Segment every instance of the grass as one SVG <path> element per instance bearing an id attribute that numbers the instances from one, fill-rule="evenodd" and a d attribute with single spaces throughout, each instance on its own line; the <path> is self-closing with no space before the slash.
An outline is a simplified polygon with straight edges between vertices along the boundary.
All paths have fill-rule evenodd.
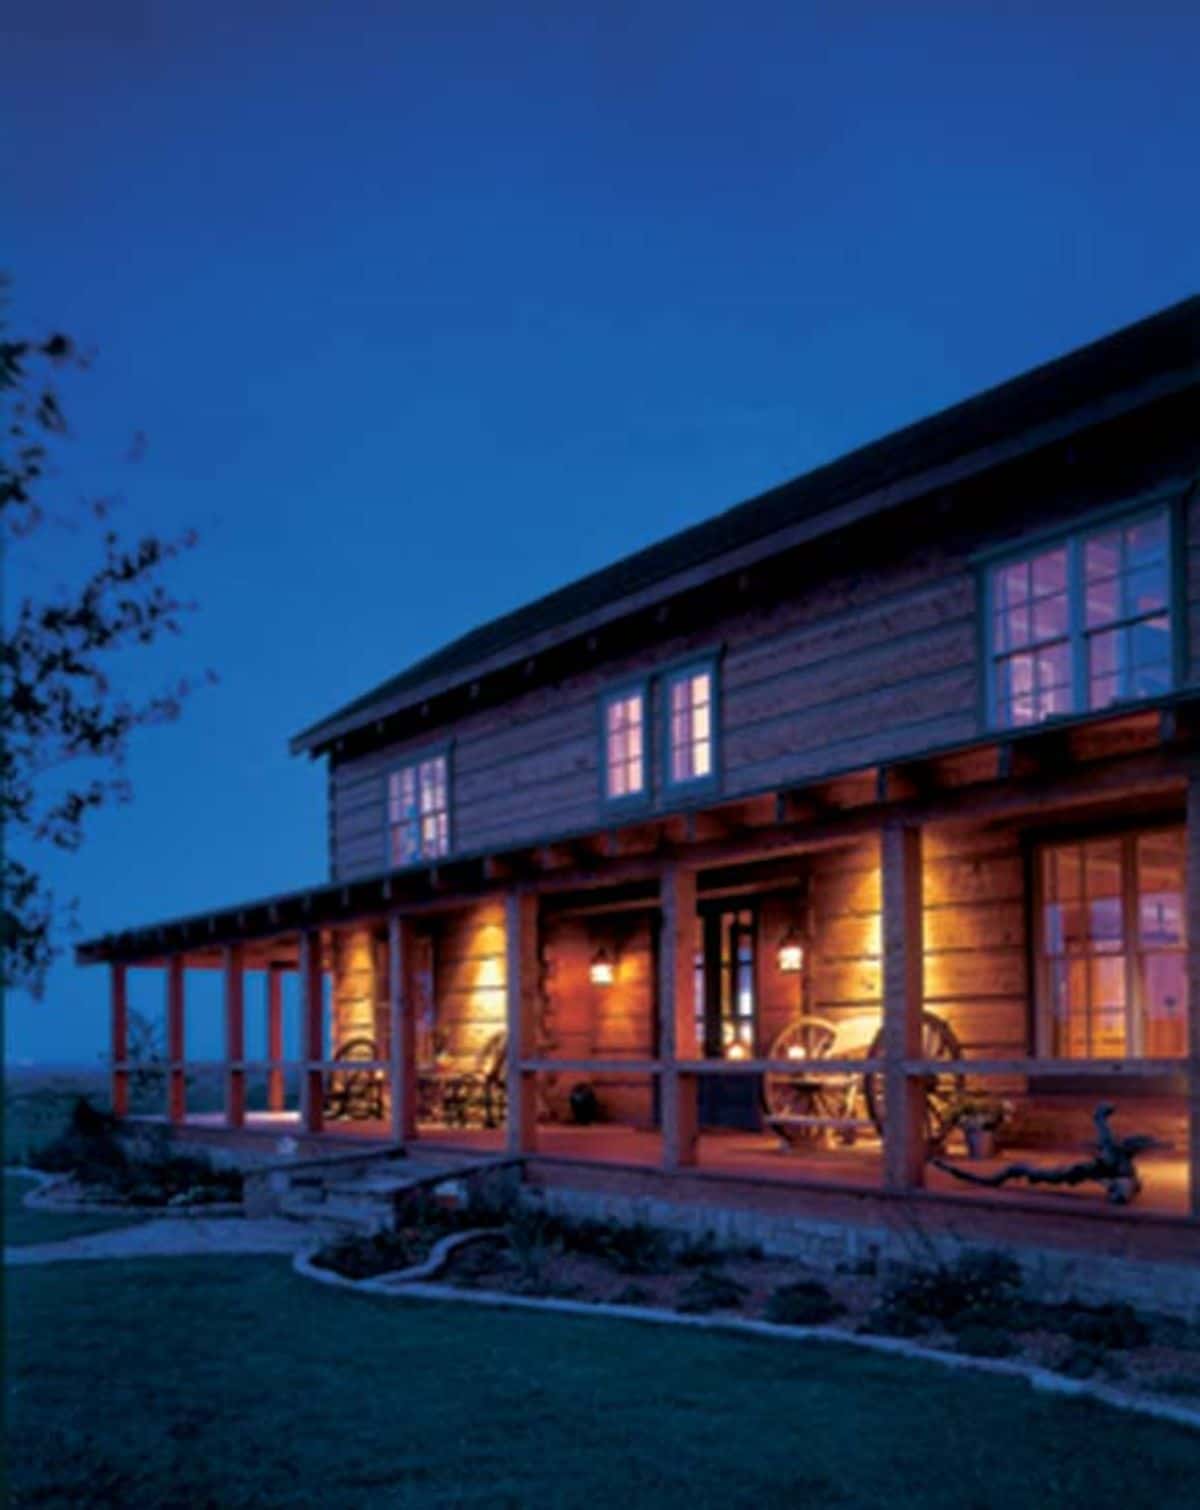
<path id="1" fill-rule="evenodd" d="M 3 1241 L 6 1246 L 20 1246 L 61 1241 L 129 1225 L 145 1220 L 148 1213 L 141 1213 L 135 1216 L 46 1212 L 26 1209 L 22 1204 L 24 1196 L 33 1186 L 33 1181 L 6 1175 L 3 1179 Z"/>
<path id="2" fill-rule="evenodd" d="M 796 1346 L 606 1321 L 394 1302 L 315 1287 L 276 1259 L 180 1260 L 14 1270 L 7 1275 L 9 1503 L 20 1505 L 420 1506 L 673 1507 L 924 1507 L 929 1510 L 982 1510 L 1036 1503 L 1083 1510 L 1191 1507 L 1200 1466 L 1200 1436 L 1089 1404 L 1040 1396 L 1017 1382 L 949 1372 L 833 1346 Z"/>

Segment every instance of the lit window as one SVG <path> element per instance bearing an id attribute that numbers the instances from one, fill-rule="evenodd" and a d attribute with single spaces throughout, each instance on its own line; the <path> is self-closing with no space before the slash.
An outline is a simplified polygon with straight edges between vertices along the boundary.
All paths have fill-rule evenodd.
<path id="1" fill-rule="evenodd" d="M 642 689 L 612 694 L 605 700 L 603 713 L 604 793 L 607 800 L 618 801 L 645 796 L 646 785 L 646 697 Z"/>
<path id="2" fill-rule="evenodd" d="M 1187 1053 L 1186 929 L 1184 915 L 1184 833 L 1177 828 L 1047 846 L 1040 853 L 1041 910 L 1040 967 L 1046 1047 L 1053 1057 L 1174 1057 Z"/>
<path id="3" fill-rule="evenodd" d="M 690 668 L 667 679 L 667 774 L 671 785 L 710 780 L 714 774 L 715 678 L 712 667 Z"/>
<path id="4" fill-rule="evenodd" d="M 447 756 L 440 754 L 407 764 L 392 771 L 388 779 L 388 824 L 390 865 L 400 866 L 445 856 L 449 853 L 449 816 Z"/>
<path id="5" fill-rule="evenodd" d="M 1172 628 L 1169 597 L 1170 550 L 1167 512 L 1163 510 L 1104 530 L 1082 533 L 1061 544 L 993 567 L 990 576 L 991 614 L 989 632 L 992 684 L 991 715 L 994 725 L 1019 728 L 1072 712 L 1102 709 L 1120 701 L 1152 697 L 1169 691 L 1172 684 Z"/>

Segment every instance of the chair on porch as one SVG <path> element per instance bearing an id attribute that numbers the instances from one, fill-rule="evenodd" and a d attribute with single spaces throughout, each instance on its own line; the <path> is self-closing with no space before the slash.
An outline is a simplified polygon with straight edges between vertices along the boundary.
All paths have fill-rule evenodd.
<path id="1" fill-rule="evenodd" d="M 503 1124 L 507 1110 L 507 1032 L 498 1031 L 487 1038 L 474 1055 L 453 1057 L 439 1054 L 433 1064 L 418 1071 L 418 1119 L 453 1127 L 494 1129 Z"/>
<path id="2" fill-rule="evenodd" d="M 326 1121 L 341 1120 L 360 1121 L 381 1120 L 385 1117 L 384 1093 L 386 1077 L 385 1071 L 375 1068 L 354 1068 L 355 1063 L 378 1061 L 379 1055 L 375 1040 L 364 1036 L 347 1039 L 334 1054 L 335 1060 L 349 1067 L 329 1072 L 324 1089 L 323 1116 Z"/>

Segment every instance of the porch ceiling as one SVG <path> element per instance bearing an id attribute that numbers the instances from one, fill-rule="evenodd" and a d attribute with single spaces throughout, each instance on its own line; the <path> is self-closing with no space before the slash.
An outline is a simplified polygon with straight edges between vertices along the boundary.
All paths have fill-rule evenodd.
<path id="1" fill-rule="evenodd" d="M 1056 809 L 1094 807 L 1181 788 L 1200 741 L 1200 693 L 1190 693 L 1135 712 L 1059 722 L 1051 726 L 929 752 L 917 759 L 826 774 L 804 785 L 750 794 L 695 809 L 646 816 L 636 823 L 579 833 L 542 844 L 457 856 L 439 862 L 286 892 L 92 938 L 76 946 L 76 963 L 124 962 L 152 965 L 183 952 L 194 965 L 219 964 L 223 945 L 245 942 L 250 966 L 294 966 L 298 933 L 398 912 L 423 913 L 447 910 L 508 884 L 563 892 L 651 880 L 666 859 L 711 868 L 837 846 L 887 822 L 951 821 L 957 817 L 1012 819 Z"/>

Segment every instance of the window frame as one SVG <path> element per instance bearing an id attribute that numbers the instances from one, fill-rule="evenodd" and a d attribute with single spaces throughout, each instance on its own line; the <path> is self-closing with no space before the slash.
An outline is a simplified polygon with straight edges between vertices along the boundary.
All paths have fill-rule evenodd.
<path id="1" fill-rule="evenodd" d="M 706 792 L 718 788 L 721 756 L 720 724 L 721 704 L 719 669 L 720 654 L 713 651 L 693 656 L 660 669 L 658 679 L 660 691 L 661 765 L 662 788 L 664 795 Z M 700 673 L 707 673 L 710 680 L 709 722 L 710 770 L 705 774 L 677 779 L 672 774 L 671 703 L 673 686 Z"/>
<path id="2" fill-rule="evenodd" d="M 601 805 L 607 811 L 629 811 L 648 807 L 652 801 L 653 745 L 653 723 L 650 681 L 648 676 L 620 682 L 604 689 L 598 700 L 598 766 Z M 609 794 L 608 710 L 613 703 L 626 700 L 635 695 L 640 698 L 642 707 L 642 787 L 640 791 L 614 796 Z"/>
<path id="3" fill-rule="evenodd" d="M 976 573 L 978 613 L 977 632 L 983 671 L 979 693 L 981 724 L 988 731 L 1017 736 L 1069 720 L 1102 717 L 1122 709 L 1150 705 L 1177 694 L 1186 681 L 1188 623 L 1185 573 L 1185 523 L 1182 494 L 1171 488 L 1097 510 L 1071 524 L 1030 533 L 972 557 Z M 1169 623 L 1168 686 L 1161 692 L 1120 697 L 1102 707 L 1089 707 L 1088 628 L 1086 624 L 1086 592 L 1083 562 L 1088 541 L 1117 529 L 1123 529 L 1161 515 L 1166 523 L 1166 599 L 1164 611 Z M 1001 658 L 996 646 L 994 577 L 998 570 L 1063 546 L 1067 552 L 1068 643 L 1072 708 L 1025 724 L 1001 721 L 998 668 Z M 1123 616 L 1109 628 L 1129 622 Z"/>
<path id="4" fill-rule="evenodd" d="M 1179 832 L 1186 827 L 1183 817 L 1162 816 L 1146 819 L 1132 819 L 1117 824 L 1049 831 L 1030 837 L 1028 852 L 1029 895 L 1032 911 L 1028 935 L 1031 954 L 1029 969 L 1033 998 L 1033 1057 L 1079 1065 L 1085 1074 L 1087 1064 L 1096 1058 L 1105 1061 L 1113 1056 L 1073 1056 L 1055 1052 L 1051 969 L 1052 957 L 1046 950 L 1045 883 L 1044 857 L 1049 850 L 1109 841 L 1120 846 L 1121 883 L 1120 888 L 1125 994 L 1125 1052 L 1117 1057 L 1124 1062 L 1148 1058 L 1145 1052 L 1146 1022 L 1141 960 L 1147 952 L 1141 943 L 1138 877 L 1138 843 L 1143 837 Z M 1157 1060 L 1178 1058 L 1181 1065 L 1186 1062 L 1186 1056 L 1152 1056 Z M 1186 931 L 1181 951 L 1187 956 Z M 1187 919 L 1185 897 L 1183 913 L 1185 931 Z"/>
<path id="5" fill-rule="evenodd" d="M 409 870 L 436 864 L 449 858 L 454 852 L 453 740 L 425 747 L 388 762 L 383 777 L 384 859 L 387 870 Z M 419 766 L 440 757 L 445 762 L 445 778 L 446 848 L 444 854 L 434 855 L 420 854 L 416 859 L 399 862 L 393 858 L 393 825 L 391 816 L 390 793 L 392 777 L 410 768 L 418 771 L 417 786 L 419 803 Z M 418 809 L 418 823 L 421 816 Z"/>

